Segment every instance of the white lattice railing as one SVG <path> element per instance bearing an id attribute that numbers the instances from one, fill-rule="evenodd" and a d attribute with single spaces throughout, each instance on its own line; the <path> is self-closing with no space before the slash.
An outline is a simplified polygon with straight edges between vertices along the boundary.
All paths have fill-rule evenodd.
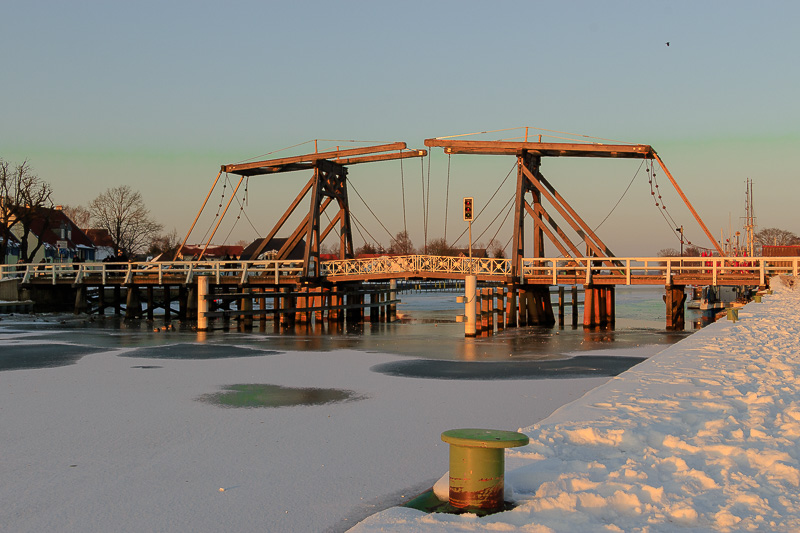
<path id="1" fill-rule="evenodd" d="M 652 278 L 653 283 L 671 283 L 676 276 L 691 276 L 713 285 L 723 284 L 726 279 L 743 278 L 763 285 L 766 278 L 778 274 L 799 275 L 800 257 L 748 257 L 740 258 L 690 257 L 679 258 L 649 257 L 645 258 L 613 258 L 614 263 L 596 258 L 527 258 L 522 260 L 520 275 L 522 281 L 547 278 L 553 285 L 566 276 L 588 283 L 598 276 L 612 276 L 621 284 L 631 284 L 634 278 Z M 192 283 L 198 275 L 212 276 L 215 283 L 235 281 L 245 283 L 253 277 L 277 283 L 287 278 L 296 278 L 302 274 L 303 261 L 262 260 L 258 261 L 234 261 L 98 263 L 30 264 L 0 265 L 0 277 L 21 279 L 23 283 L 38 281 L 102 284 L 157 283 Z M 475 274 L 479 277 L 511 277 L 511 262 L 507 259 L 408 255 L 326 261 L 320 264 L 322 276 L 360 278 L 424 277 L 428 274 Z"/>

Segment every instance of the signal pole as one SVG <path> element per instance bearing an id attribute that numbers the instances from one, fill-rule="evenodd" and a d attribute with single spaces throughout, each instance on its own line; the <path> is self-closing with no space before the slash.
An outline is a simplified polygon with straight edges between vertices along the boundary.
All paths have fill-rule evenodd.
<path id="1" fill-rule="evenodd" d="M 465 337 L 476 337 L 476 296 L 477 276 L 473 273 L 472 254 L 472 238 L 471 225 L 473 218 L 473 197 L 465 197 L 463 200 L 463 214 L 464 220 L 468 222 L 469 226 L 469 273 L 465 277 Z"/>

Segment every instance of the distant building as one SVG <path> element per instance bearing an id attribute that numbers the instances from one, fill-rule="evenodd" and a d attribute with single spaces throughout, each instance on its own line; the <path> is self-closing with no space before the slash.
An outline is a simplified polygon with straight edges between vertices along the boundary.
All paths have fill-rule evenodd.
<path id="1" fill-rule="evenodd" d="M 254 241 L 241 252 L 241 260 L 250 260 L 274 259 L 277 253 L 286 243 L 288 239 L 284 238 L 273 238 L 263 247 L 262 252 L 258 254 L 258 258 L 253 256 L 265 239 L 263 238 Z M 305 253 L 305 239 L 301 239 L 289 253 L 287 258 L 283 258 L 289 260 L 303 260 Z"/>
<path id="2" fill-rule="evenodd" d="M 767 257 L 791 257 L 800 256 L 800 245 L 762 245 L 762 256 Z"/>
<path id="3" fill-rule="evenodd" d="M 27 249 L 29 253 L 36 248 L 40 239 L 42 244 L 30 262 L 39 262 L 43 261 L 52 262 L 95 261 L 95 247 L 89 237 L 58 207 L 52 209 L 40 208 L 36 210 L 36 214 L 30 225 L 30 231 L 27 237 Z M 12 228 L 15 237 L 21 241 L 25 238 L 22 223 L 17 223 Z"/>
<path id="4" fill-rule="evenodd" d="M 203 260 L 239 259 L 244 247 L 236 245 L 208 246 L 203 253 L 205 245 L 184 245 L 181 251 L 181 255 L 177 260 L 188 260 L 199 257 L 202 252 L 203 254 Z M 164 257 L 160 260 L 168 261 L 172 261 L 173 257 Z"/>
<path id="5" fill-rule="evenodd" d="M 108 230 L 101 228 L 90 228 L 85 230 L 86 234 L 92 242 L 95 247 L 95 261 L 102 261 L 110 257 L 114 257 L 116 246 Z"/>
<path id="6" fill-rule="evenodd" d="M 12 234 L 11 234 L 9 238 L 9 242 L 7 243 L 5 255 L 2 259 L 2 263 L 7 264 L 15 264 L 19 261 L 20 251 L 20 243 L 18 239 Z M 0 242 L 3 242 L 3 237 L 0 236 Z"/>

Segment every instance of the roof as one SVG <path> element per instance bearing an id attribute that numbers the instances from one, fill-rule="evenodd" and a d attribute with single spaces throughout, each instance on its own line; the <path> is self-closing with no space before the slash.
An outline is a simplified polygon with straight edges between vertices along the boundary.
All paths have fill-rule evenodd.
<path id="1" fill-rule="evenodd" d="M 115 248 L 115 244 L 108 230 L 101 228 L 92 228 L 85 230 L 86 234 L 96 247 L 104 247 Z"/>
<path id="2" fill-rule="evenodd" d="M 66 242 L 66 247 L 72 249 L 76 249 L 80 247 L 93 249 L 95 246 L 91 239 L 69 218 L 63 210 L 46 208 L 38 208 L 35 213 L 30 228 L 32 234 L 39 238 L 47 245 L 55 247 L 60 243 Z M 63 239 L 60 231 L 62 227 L 68 229 L 68 234 Z"/>

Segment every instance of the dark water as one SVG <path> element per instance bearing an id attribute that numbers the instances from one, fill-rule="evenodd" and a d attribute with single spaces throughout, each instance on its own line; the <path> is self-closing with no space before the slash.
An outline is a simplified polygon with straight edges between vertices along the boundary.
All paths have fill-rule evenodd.
<path id="1" fill-rule="evenodd" d="M 616 330 L 586 330 L 582 327 L 545 328 L 533 327 L 507 329 L 491 337 L 464 338 L 463 325 L 455 322 L 455 315 L 463 313 L 463 304 L 458 304 L 454 293 L 402 294 L 398 312 L 403 319 L 394 323 L 367 324 L 348 331 L 330 330 L 323 326 L 299 327 L 293 331 L 274 331 L 270 320 L 265 331 L 254 330 L 250 332 L 219 329 L 203 333 L 194 331 L 191 324 L 173 323 L 175 330 L 163 331 L 161 322 L 134 321 L 126 322 L 119 319 L 66 315 L 60 316 L 4 315 L 0 321 L 0 371 L 68 365 L 89 354 L 110 350 L 125 349 L 119 356 L 158 359 L 210 359 L 271 356 L 289 351 L 312 351 L 329 352 L 346 349 L 395 354 L 411 358 L 392 365 L 375 367 L 375 371 L 401 376 L 428 377 L 442 379 L 529 379 L 591 375 L 615 375 L 665 346 L 685 338 L 690 332 L 669 332 L 665 330 L 664 306 L 661 289 L 644 287 L 618 287 L 616 294 Z M 687 325 L 697 318 L 687 311 Z M 156 371 L 159 365 L 138 365 Z"/>

